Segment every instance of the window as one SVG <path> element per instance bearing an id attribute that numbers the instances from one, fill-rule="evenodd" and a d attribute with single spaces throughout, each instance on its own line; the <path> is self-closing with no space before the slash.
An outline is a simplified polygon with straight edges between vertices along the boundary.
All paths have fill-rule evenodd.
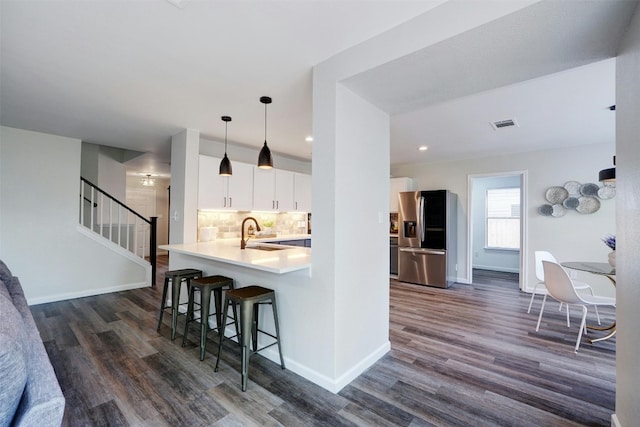
<path id="1" fill-rule="evenodd" d="M 488 189 L 486 197 L 487 213 L 486 242 L 486 247 L 493 249 L 520 249 L 520 188 L 502 188 L 500 189 Z"/>

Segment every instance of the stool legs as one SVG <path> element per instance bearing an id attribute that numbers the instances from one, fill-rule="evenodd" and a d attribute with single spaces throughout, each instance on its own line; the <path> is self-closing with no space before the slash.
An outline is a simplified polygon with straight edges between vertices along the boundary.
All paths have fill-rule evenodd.
<path id="1" fill-rule="evenodd" d="M 285 369 L 285 365 L 282 353 L 281 345 L 280 340 L 279 324 L 277 310 L 276 295 L 275 297 L 275 293 L 272 297 L 272 310 L 273 310 L 275 330 L 277 338 L 277 345 L 280 358 L 281 366 L 282 369 Z"/>
<path id="2" fill-rule="evenodd" d="M 201 316 L 200 321 L 201 325 L 200 348 L 200 361 L 204 360 L 206 350 L 206 346 L 208 325 L 209 314 L 210 308 L 211 292 L 212 291 L 209 290 L 201 292 Z M 219 303 L 216 300 L 216 310 L 218 310 Z M 216 319 L 218 318 L 218 314 L 216 312 Z"/>
<path id="3" fill-rule="evenodd" d="M 224 322 L 221 327 L 218 331 L 219 335 L 217 357 L 216 364 L 213 372 L 218 372 L 219 368 L 219 364 L 221 352 L 222 343 L 225 336 L 226 322 Z M 227 296 L 225 295 L 224 303 L 223 306 L 226 314 L 228 311 L 229 305 L 231 302 Z M 235 308 L 235 303 L 234 305 L 234 316 L 235 320 L 236 330 L 238 330 L 238 317 Z M 242 337 L 238 333 L 238 342 L 241 342 Z"/>
<path id="4" fill-rule="evenodd" d="M 231 298 L 225 294 L 224 309 L 224 313 L 228 312 L 229 304 L 233 304 L 235 313 L 235 303 L 238 302 L 240 307 L 239 319 L 236 315 L 235 318 L 240 320 L 240 331 L 238 341 L 241 346 L 241 371 L 242 391 L 246 391 L 248 379 L 249 360 L 252 353 L 273 345 L 273 343 L 261 349 L 258 348 L 258 339 L 257 335 L 259 331 L 268 335 L 276 339 L 280 360 L 281 368 L 285 370 L 285 365 L 281 348 L 277 306 L 275 296 L 272 292 L 271 295 L 261 299 L 270 299 L 273 311 L 275 330 L 275 336 L 258 329 L 259 323 L 259 309 L 260 303 L 256 298 L 248 299 L 239 298 L 235 295 Z M 222 344 L 225 334 L 225 323 L 219 330 L 219 338 L 217 359 L 214 371 L 218 372 Z M 237 320 L 235 321 L 236 331 L 238 328 Z"/>
<path id="5" fill-rule="evenodd" d="M 171 341 L 175 340 L 176 331 L 177 327 L 178 309 L 180 296 L 180 292 L 182 277 L 175 277 L 172 281 L 172 316 L 171 337 Z M 190 279 L 187 279 L 188 289 L 190 288 L 189 283 Z"/>
<path id="6" fill-rule="evenodd" d="M 161 307 L 157 329 L 159 332 L 161 327 L 164 311 L 166 304 L 166 299 L 167 295 L 168 285 L 169 278 L 165 278 L 164 282 L 162 298 L 161 303 Z"/>
<path id="7" fill-rule="evenodd" d="M 240 304 L 240 324 L 241 346 L 242 351 L 241 360 L 242 391 L 246 391 L 248 373 L 249 357 L 251 352 L 249 347 L 252 340 L 253 341 L 254 351 L 257 349 L 257 332 L 256 325 L 257 315 L 254 319 L 254 315 L 257 311 L 258 305 L 251 307 L 253 304 L 242 301 Z"/>

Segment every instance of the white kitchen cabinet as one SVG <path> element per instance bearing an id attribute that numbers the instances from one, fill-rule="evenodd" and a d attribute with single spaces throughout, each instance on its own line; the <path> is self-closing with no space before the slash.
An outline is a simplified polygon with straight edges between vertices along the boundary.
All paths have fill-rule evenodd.
<path id="1" fill-rule="evenodd" d="M 389 212 L 398 212 L 398 193 L 405 191 L 413 191 L 415 188 L 414 182 L 411 178 L 403 177 L 397 178 L 391 178 L 390 182 L 389 201 Z"/>
<path id="2" fill-rule="evenodd" d="M 261 169 L 254 166 L 253 185 L 253 209 L 264 211 L 278 211 L 282 212 L 294 210 L 294 172 L 272 169 Z"/>
<path id="3" fill-rule="evenodd" d="M 311 175 L 298 173 L 294 173 L 294 210 L 302 212 L 311 212 L 311 185 L 312 187 Z"/>
<path id="4" fill-rule="evenodd" d="M 294 173 L 290 171 L 276 170 L 275 179 L 275 190 L 276 210 L 283 212 L 294 211 Z"/>
<path id="5" fill-rule="evenodd" d="M 228 182 L 228 208 L 235 210 L 246 211 L 252 210 L 253 194 L 253 165 L 239 162 L 232 162 L 232 169 L 233 175 L 226 178 Z"/>
<path id="6" fill-rule="evenodd" d="M 199 156 L 199 172 L 198 205 L 198 209 L 224 209 L 248 211 L 252 209 L 253 165 L 236 162 L 232 163 L 233 176 L 229 177 L 224 177 L 219 175 L 219 167 L 221 159 L 203 155 Z"/>
<path id="7" fill-rule="evenodd" d="M 208 156 L 200 155 L 199 160 L 198 200 L 198 209 L 219 209 L 224 207 L 224 199 L 227 195 L 227 185 L 225 178 L 218 175 L 219 166 L 221 159 Z"/>

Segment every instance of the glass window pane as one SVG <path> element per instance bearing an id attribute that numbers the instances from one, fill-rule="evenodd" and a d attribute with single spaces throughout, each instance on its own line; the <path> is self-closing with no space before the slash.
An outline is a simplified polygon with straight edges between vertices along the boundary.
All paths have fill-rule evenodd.
<path id="1" fill-rule="evenodd" d="M 520 188 L 504 188 L 500 189 L 491 189 L 487 190 L 486 203 L 487 201 L 487 220 L 486 243 L 488 248 L 511 248 L 518 249 L 520 245 Z"/>

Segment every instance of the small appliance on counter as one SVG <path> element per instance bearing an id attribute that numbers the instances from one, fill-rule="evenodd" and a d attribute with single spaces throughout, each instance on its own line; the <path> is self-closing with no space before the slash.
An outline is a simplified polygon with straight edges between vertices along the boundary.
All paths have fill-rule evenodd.
<path id="1" fill-rule="evenodd" d="M 215 240 L 218 229 L 217 227 L 200 227 L 199 230 L 199 242 L 207 242 Z"/>
<path id="2" fill-rule="evenodd" d="M 456 211 L 457 199 L 456 195 L 447 190 L 436 190 L 434 191 L 400 192 L 398 196 L 399 205 L 398 222 L 398 280 L 418 284 L 446 288 L 454 281 L 457 275 L 456 270 L 457 257 L 456 248 Z"/>

